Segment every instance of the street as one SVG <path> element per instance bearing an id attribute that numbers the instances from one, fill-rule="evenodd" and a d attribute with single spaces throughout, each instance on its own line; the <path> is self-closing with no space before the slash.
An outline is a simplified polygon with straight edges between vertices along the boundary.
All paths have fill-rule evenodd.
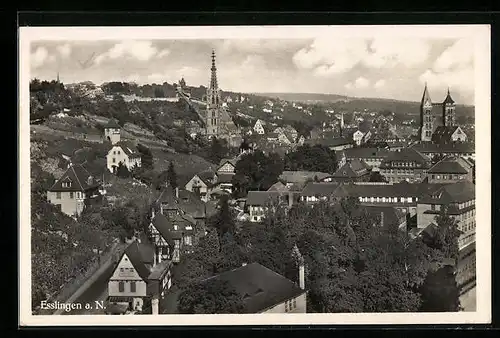
<path id="1" fill-rule="evenodd" d="M 81 304 L 82 309 L 78 309 L 72 310 L 68 312 L 64 311 L 62 314 L 66 315 L 99 314 L 104 314 L 104 309 L 99 309 L 96 305 L 96 301 L 105 301 L 107 297 L 107 287 L 108 281 L 112 274 L 115 266 L 114 264 L 110 264 L 109 266 L 96 280 L 82 295 L 75 300 L 74 304 Z M 85 309 L 85 304 L 89 304 L 92 308 L 88 310 Z"/>

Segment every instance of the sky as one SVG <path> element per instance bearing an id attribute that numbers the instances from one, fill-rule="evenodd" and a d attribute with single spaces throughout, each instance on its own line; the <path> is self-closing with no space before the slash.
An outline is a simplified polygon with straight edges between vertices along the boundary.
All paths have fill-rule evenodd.
<path id="1" fill-rule="evenodd" d="M 135 82 L 139 84 L 153 83 L 176 82 L 183 76 L 189 86 L 208 86 L 210 78 L 211 52 L 215 49 L 219 85 L 222 90 L 249 93 L 259 92 L 272 93 L 321 93 L 415 101 L 421 100 L 424 84 L 428 83 L 431 99 L 435 102 L 442 102 L 449 86 L 452 97 L 460 104 L 474 104 L 474 89 L 473 44 L 469 38 L 451 39 L 435 39 L 416 37 L 334 37 L 322 36 L 317 38 L 285 39 L 271 39 L 137 40 L 73 41 L 33 41 L 30 47 L 30 77 L 45 80 L 55 79 L 58 71 L 62 83 L 91 81 L 97 84 L 112 81 Z"/>

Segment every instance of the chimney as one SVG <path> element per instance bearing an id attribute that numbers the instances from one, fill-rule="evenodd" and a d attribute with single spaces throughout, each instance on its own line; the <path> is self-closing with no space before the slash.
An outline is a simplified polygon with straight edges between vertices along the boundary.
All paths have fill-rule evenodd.
<path id="1" fill-rule="evenodd" d="M 293 205 L 294 199 L 293 201 L 294 196 L 293 198 L 293 194 L 292 192 L 288 192 L 288 206 L 291 208 Z"/>
<path id="2" fill-rule="evenodd" d="M 157 252 L 157 248 L 155 247 L 153 251 L 153 265 L 152 265 L 153 267 L 156 266 L 158 257 Z"/>
<path id="3" fill-rule="evenodd" d="M 299 286 L 301 289 L 305 289 L 305 266 L 303 258 L 301 256 L 301 259 L 299 259 Z"/>
<path id="4" fill-rule="evenodd" d="M 158 315 L 159 313 L 159 301 L 157 297 L 156 296 L 151 300 L 152 310 L 152 315 Z"/>
<path id="5" fill-rule="evenodd" d="M 153 207 L 151 212 L 152 214 L 151 220 L 153 220 L 155 216 L 155 211 Z"/>
<path id="6" fill-rule="evenodd" d="M 178 198 L 179 196 L 179 189 L 177 186 L 175 189 L 175 197 Z"/>

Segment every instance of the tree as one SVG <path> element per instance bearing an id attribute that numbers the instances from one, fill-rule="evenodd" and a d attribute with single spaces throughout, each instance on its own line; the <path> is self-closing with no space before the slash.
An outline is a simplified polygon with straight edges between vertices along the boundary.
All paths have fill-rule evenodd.
<path id="1" fill-rule="evenodd" d="M 228 282 L 217 279 L 213 279 L 193 284 L 179 295 L 178 306 L 179 312 L 182 314 L 219 314 L 242 313 L 244 312 L 244 306 L 242 297 L 237 292 Z"/>
<path id="2" fill-rule="evenodd" d="M 327 147 L 319 144 L 311 146 L 307 144 L 300 146 L 294 151 L 286 154 L 284 161 L 285 169 L 295 171 L 299 170 L 308 171 L 313 171 L 329 173 L 334 173 L 337 169 L 337 161 L 335 151 L 331 150 Z"/>
<path id="3" fill-rule="evenodd" d="M 227 195 L 222 195 L 219 201 L 219 211 L 210 222 L 210 225 L 216 229 L 220 240 L 225 236 L 223 235 L 227 234 L 234 235 L 236 231 L 235 225 L 234 216 L 231 211 L 229 205 L 229 199 Z"/>
<path id="4" fill-rule="evenodd" d="M 223 141 L 214 137 L 212 137 L 210 141 L 210 145 L 208 151 L 208 157 L 207 159 L 211 162 L 217 164 L 219 164 L 222 159 L 223 159 L 227 156 L 228 150 Z"/>
<path id="5" fill-rule="evenodd" d="M 118 165 L 116 172 L 116 175 L 121 178 L 126 178 L 130 177 L 130 173 L 127 167 L 121 162 Z"/>
<path id="6" fill-rule="evenodd" d="M 449 266 L 445 266 L 428 274 L 420 290 L 422 297 L 422 303 L 419 311 L 428 312 L 456 312 L 460 310 L 459 290 L 453 271 L 453 267 Z"/>
<path id="7" fill-rule="evenodd" d="M 153 156 L 151 150 L 147 147 L 139 143 L 137 146 L 138 151 L 141 155 L 141 166 L 145 168 L 146 169 L 153 169 Z"/>
<path id="8" fill-rule="evenodd" d="M 174 189 L 178 187 L 177 178 L 177 174 L 175 170 L 173 162 L 170 162 L 169 166 L 167 170 L 167 181 L 169 185 L 170 186 Z"/>
<path id="9" fill-rule="evenodd" d="M 437 225 L 436 234 L 427 240 L 427 244 L 432 248 L 439 250 L 445 258 L 449 258 L 455 260 L 457 263 L 459 252 L 458 238 L 461 232 L 458 229 L 458 222 L 454 218 L 450 217 L 447 211 L 448 207 L 443 205 L 439 215 L 435 217 L 435 220 Z"/>
<path id="10" fill-rule="evenodd" d="M 387 182 L 386 178 L 377 171 L 371 171 L 370 175 L 369 182 L 383 182 L 387 183 Z"/>
<path id="11" fill-rule="evenodd" d="M 236 197 L 245 196 L 249 190 L 266 190 L 277 181 L 283 170 L 283 162 L 279 156 L 279 155 L 273 153 L 268 156 L 261 151 L 256 151 L 249 154 L 245 154 L 237 163 L 235 169 L 235 174 L 233 177 L 232 182 L 234 189 L 234 194 Z"/>

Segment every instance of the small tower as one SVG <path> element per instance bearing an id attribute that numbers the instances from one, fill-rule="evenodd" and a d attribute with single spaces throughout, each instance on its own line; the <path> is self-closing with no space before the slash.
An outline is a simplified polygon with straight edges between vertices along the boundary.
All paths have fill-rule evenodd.
<path id="1" fill-rule="evenodd" d="M 120 142 L 121 132 L 121 128 L 118 124 L 115 119 L 111 118 L 105 126 L 104 129 L 104 135 L 106 140 L 111 142 L 112 146 L 113 145 L 117 143 Z"/>
<path id="2" fill-rule="evenodd" d="M 340 137 L 343 137 L 344 123 L 344 114 L 345 113 L 341 112 L 340 128 Z"/>
<path id="3" fill-rule="evenodd" d="M 215 60 L 215 51 L 212 51 L 212 59 L 211 74 L 211 78 L 209 86 L 207 90 L 206 115 L 206 135 L 210 138 L 214 136 L 218 136 L 219 132 L 220 116 L 221 105 L 220 92 L 217 81 L 217 70 Z"/>
<path id="4" fill-rule="evenodd" d="M 442 117 L 443 121 L 443 125 L 447 127 L 455 126 L 456 120 L 455 106 L 455 102 L 451 97 L 449 88 L 448 88 L 446 97 L 442 104 L 443 110 L 442 114 L 444 115 Z"/>
<path id="5" fill-rule="evenodd" d="M 60 81 L 59 72 L 57 72 L 57 77 L 56 81 L 59 85 Z"/>
<path id="6" fill-rule="evenodd" d="M 433 105 L 427 87 L 427 83 L 425 83 L 424 93 L 423 94 L 420 107 L 420 141 L 431 141 L 432 135 L 434 128 L 434 118 L 432 114 L 432 109 Z"/>

